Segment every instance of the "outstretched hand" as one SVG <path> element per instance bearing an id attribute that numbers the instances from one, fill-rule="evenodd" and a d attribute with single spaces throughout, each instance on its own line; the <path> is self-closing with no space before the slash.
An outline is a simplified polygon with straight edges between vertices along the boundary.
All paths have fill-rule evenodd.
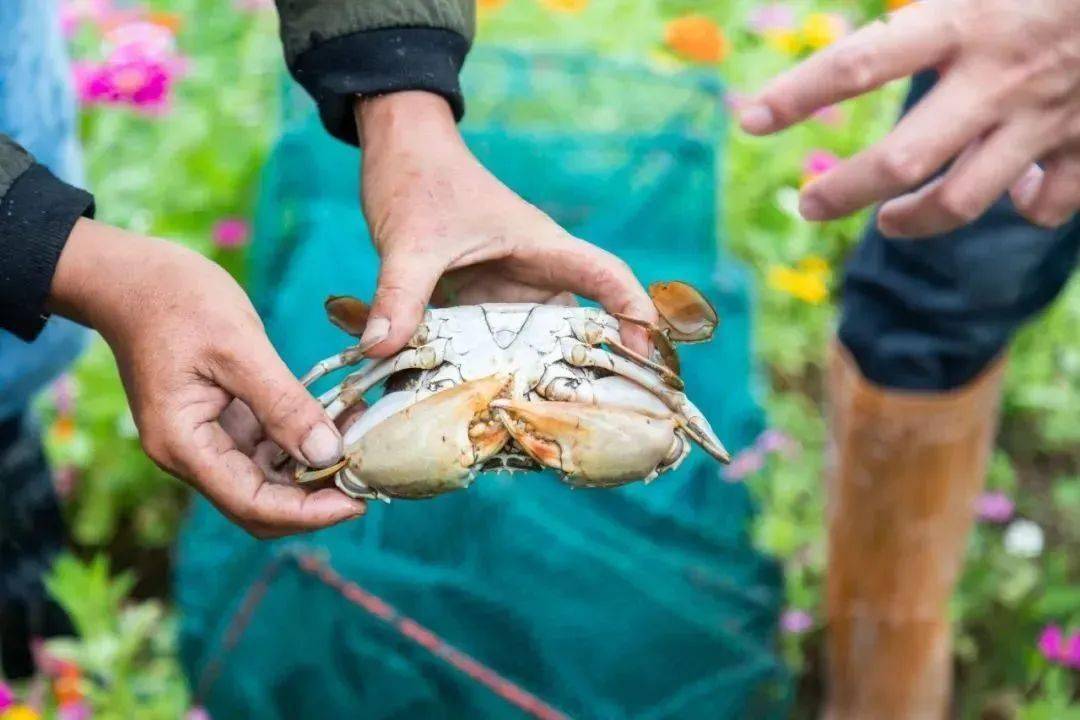
<path id="1" fill-rule="evenodd" d="M 357 101 L 357 124 L 363 148 L 363 206 L 381 262 L 378 284 L 362 343 L 373 348 L 367 354 L 382 358 L 402 348 L 416 328 L 429 301 L 450 305 L 486 302 L 572 302 L 572 293 L 600 302 L 606 309 L 655 323 L 656 308 L 627 265 L 612 254 L 568 234 L 545 214 L 522 199 L 491 175 L 468 150 L 459 134 L 448 104 L 439 96 L 417 90 Z M 623 341 L 642 354 L 648 352 L 648 341 L 641 328 L 623 323 Z"/>
<path id="2" fill-rule="evenodd" d="M 365 505 L 332 488 L 309 493 L 296 486 L 274 482 L 263 469 L 279 445 L 298 461 L 311 467 L 326 467 L 342 457 L 342 437 L 319 404 L 295 378 L 274 351 L 247 296 L 223 269 L 199 255 L 174 244 L 127 233 L 89 220 L 79 220 L 62 254 L 53 281 L 49 309 L 97 329 L 113 349 L 144 450 L 160 467 L 191 484 L 231 519 L 258 537 L 274 537 L 323 527 L 362 515 Z"/>
<path id="3" fill-rule="evenodd" d="M 803 189 L 800 210 L 808 220 L 829 220 L 882 201 L 877 223 L 886 235 L 918 237 L 945 232 L 978 218 L 1007 190 L 1020 212 L 1037 224 L 1052 227 L 1065 223 L 1080 207 L 1080 4 L 1074 0 L 925 0 L 910 5 L 855 32 L 778 77 L 746 102 L 740 113 L 742 128 L 757 135 L 776 132 L 804 119 L 829 104 L 866 93 L 890 81 L 932 68 L 941 76 L 933 90 L 911 109 L 888 136 L 811 182 Z"/>

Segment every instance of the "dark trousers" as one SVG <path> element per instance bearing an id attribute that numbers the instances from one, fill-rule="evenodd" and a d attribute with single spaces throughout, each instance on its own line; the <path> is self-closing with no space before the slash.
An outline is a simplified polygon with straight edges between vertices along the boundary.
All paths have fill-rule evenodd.
<path id="1" fill-rule="evenodd" d="M 1057 297 L 1076 265 L 1080 246 L 1080 220 L 1076 219 L 1055 231 L 1034 226 L 1021 217 L 1007 197 L 1001 198 L 984 217 L 966 227 L 931 239 L 897 240 L 887 239 L 870 226 L 846 269 L 839 336 L 869 381 L 894 389 L 944 391 L 965 385 L 1002 352 L 1017 329 Z M 905 105 L 905 112 L 927 92 L 936 79 L 932 73 L 916 76 Z"/>
<path id="2" fill-rule="evenodd" d="M 29 642 L 36 637 L 48 637 L 69 631 L 67 618 L 47 596 L 41 579 L 65 544 L 65 530 L 39 436 L 31 424 L 21 417 L 0 421 L 0 674 L 12 678 L 25 677 L 34 671 Z"/>

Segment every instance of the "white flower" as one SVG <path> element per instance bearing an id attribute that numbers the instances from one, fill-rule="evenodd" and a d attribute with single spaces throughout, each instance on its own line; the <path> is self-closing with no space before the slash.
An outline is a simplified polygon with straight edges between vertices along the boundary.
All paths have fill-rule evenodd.
<path id="1" fill-rule="evenodd" d="M 1044 533 L 1039 525 L 1029 520 L 1020 519 L 1011 523 L 1006 530 L 1004 536 L 1004 545 L 1006 552 L 1013 556 L 1025 558 L 1035 558 L 1042 554 L 1044 543 Z"/>

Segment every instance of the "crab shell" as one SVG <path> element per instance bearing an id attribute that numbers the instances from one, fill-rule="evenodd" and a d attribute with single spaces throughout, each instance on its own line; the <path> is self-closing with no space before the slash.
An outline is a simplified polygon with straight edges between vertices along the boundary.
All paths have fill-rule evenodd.
<path id="1" fill-rule="evenodd" d="M 618 320 L 598 309 L 530 304 L 489 304 L 429 310 L 408 348 L 385 360 L 369 361 L 320 398 L 332 417 L 341 416 L 361 403 L 364 392 L 385 381 L 385 394 L 344 429 L 345 461 L 335 474 L 336 485 L 349 496 L 371 498 L 426 498 L 468 486 L 480 471 L 493 469 L 522 470 L 556 469 L 566 483 L 578 487 L 612 487 L 638 480 L 649 480 L 678 466 L 689 452 L 692 439 L 725 463 L 728 455 L 705 419 L 681 390 L 682 382 L 656 359 L 640 358 L 619 343 Z M 356 348 L 321 363 L 305 380 L 356 361 Z"/>

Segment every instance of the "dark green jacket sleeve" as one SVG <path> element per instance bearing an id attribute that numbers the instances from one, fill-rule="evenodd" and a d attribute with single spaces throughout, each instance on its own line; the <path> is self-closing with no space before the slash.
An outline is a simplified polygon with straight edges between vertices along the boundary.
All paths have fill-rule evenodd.
<path id="1" fill-rule="evenodd" d="M 7 136 L 0 134 L 0 327 L 26 340 L 32 340 L 42 329 L 47 319 L 45 308 L 57 262 L 74 225 L 79 218 L 93 214 L 93 199 L 88 193 L 63 183 Z"/>
<path id="2" fill-rule="evenodd" d="M 445 96 L 459 119 L 465 107 L 457 77 L 475 33 L 475 0 L 277 0 L 286 59 L 291 74 L 314 97 L 327 130 L 344 142 L 358 143 L 352 112 L 353 101 L 356 95 L 373 95 L 403 90 L 425 90 Z"/>

